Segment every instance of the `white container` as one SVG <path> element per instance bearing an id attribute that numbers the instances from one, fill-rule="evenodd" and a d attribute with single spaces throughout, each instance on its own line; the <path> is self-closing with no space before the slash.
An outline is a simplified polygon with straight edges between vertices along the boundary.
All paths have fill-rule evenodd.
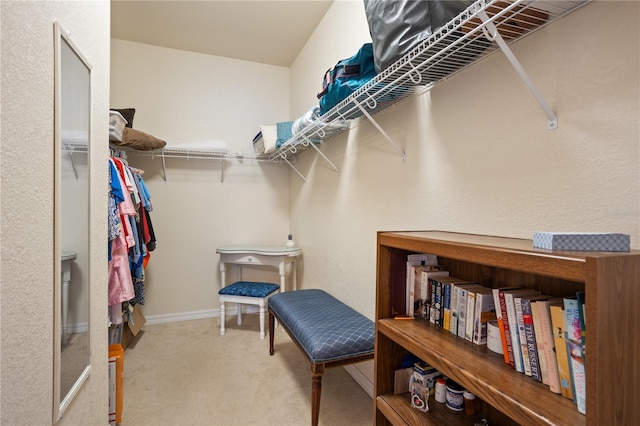
<path id="1" fill-rule="evenodd" d="M 122 142 L 122 139 L 124 128 L 127 123 L 127 121 L 119 112 L 110 110 L 109 113 L 109 140 L 116 142 Z"/>

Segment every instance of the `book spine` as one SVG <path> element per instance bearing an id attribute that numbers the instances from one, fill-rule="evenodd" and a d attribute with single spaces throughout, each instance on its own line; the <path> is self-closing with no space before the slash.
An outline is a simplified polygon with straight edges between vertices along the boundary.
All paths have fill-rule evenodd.
<path id="1" fill-rule="evenodd" d="M 504 343 L 506 347 L 506 351 L 504 351 L 505 356 L 504 357 L 506 363 L 513 367 L 515 367 L 513 351 L 511 340 L 511 334 L 509 325 L 509 321 L 507 313 L 507 306 L 504 292 L 499 292 L 500 309 L 502 314 L 501 318 L 502 318 L 504 337 Z"/>
<path id="2" fill-rule="evenodd" d="M 484 292 L 478 292 L 476 296 L 476 303 L 474 321 L 473 342 L 479 345 L 483 345 L 487 344 L 487 322 L 495 317 L 495 307 L 492 293 L 483 291 Z"/>
<path id="3" fill-rule="evenodd" d="M 452 333 L 457 334 L 458 318 L 458 309 L 459 287 L 453 283 L 451 286 L 451 305 L 450 320 L 450 324 L 449 331 Z"/>
<path id="4" fill-rule="evenodd" d="M 476 293 L 473 291 L 469 291 L 467 294 L 466 312 L 465 331 L 465 339 L 468 341 L 473 341 L 473 335 L 475 312 L 475 305 Z"/>
<path id="5" fill-rule="evenodd" d="M 437 284 L 435 280 L 431 279 L 429 279 L 429 281 L 431 289 L 431 296 L 430 313 L 429 320 L 430 322 L 435 324 L 436 314 L 436 288 Z"/>
<path id="6" fill-rule="evenodd" d="M 571 366 L 572 377 L 575 390 L 574 397 L 578 410 L 581 414 L 586 414 L 586 380 L 582 347 L 582 334 L 580 326 L 579 307 L 578 303 L 576 299 L 565 298 L 564 303 L 566 319 L 566 332 L 565 337 L 567 341 L 569 358 Z"/>
<path id="7" fill-rule="evenodd" d="M 537 302 L 540 319 L 541 332 L 543 340 L 543 349 L 548 378 L 548 384 L 551 391 L 558 394 L 561 394 L 556 355 L 555 354 L 554 342 L 552 334 L 549 304 L 547 301 Z"/>
<path id="8" fill-rule="evenodd" d="M 563 306 L 557 305 L 552 305 L 550 308 L 551 320 L 558 367 L 558 374 L 560 382 L 561 394 L 568 399 L 573 399 L 571 380 L 571 374 L 569 368 L 569 361 L 568 357 L 564 329 L 565 318 Z"/>
<path id="9" fill-rule="evenodd" d="M 450 312 L 451 290 L 451 284 L 447 282 L 442 283 L 443 289 L 443 312 L 442 325 L 444 329 L 448 330 L 450 326 Z"/>
<path id="10" fill-rule="evenodd" d="M 524 328 L 524 324 L 522 306 L 522 298 L 518 297 L 514 297 L 514 302 L 519 341 L 522 357 L 524 374 L 528 376 L 532 376 L 530 359 L 528 349 L 527 339 L 526 334 Z"/>
<path id="11" fill-rule="evenodd" d="M 583 358 L 585 357 L 586 353 L 584 349 L 586 341 L 586 335 L 585 312 L 585 292 L 576 292 L 576 299 L 578 303 L 581 332 L 581 338 L 583 349 Z"/>
<path id="12" fill-rule="evenodd" d="M 513 361 L 513 367 L 519 372 L 523 372 L 523 365 L 518 335 L 517 323 L 515 313 L 515 306 L 513 300 L 513 295 L 509 293 L 505 293 L 505 302 L 507 314 L 510 341 L 511 347 L 510 357 Z"/>
<path id="13" fill-rule="evenodd" d="M 497 322 L 498 328 L 500 335 L 502 347 L 502 351 L 505 363 L 508 363 L 508 357 L 503 325 L 501 308 L 500 303 L 500 296 L 499 298 L 500 289 L 495 287 L 492 291 L 492 296 L 493 296 Z"/>
<path id="14" fill-rule="evenodd" d="M 429 306 L 430 294 L 430 287 L 427 272 L 421 272 L 420 287 L 420 295 L 421 299 L 420 308 L 420 312 L 416 313 L 416 315 L 424 319 L 428 319 L 428 311 L 427 307 Z"/>
<path id="15" fill-rule="evenodd" d="M 440 326 L 442 325 L 442 313 L 443 315 L 442 306 L 442 282 L 435 280 L 435 311 L 434 309 L 435 315 L 434 324 Z"/>
<path id="16" fill-rule="evenodd" d="M 529 359 L 531 377 L 540 382 L 542 381 L 538 358 L 538 353 L 534 330 L 533 320 L 531 310 L 531 301 L 528 299 L 522 299 L 521 304 L 522 316 L 525 336 L 527 344 L 527 351 Z"/>
<path id="17" fill-rule="evenodd" d="M 549 382 L 546 364 L 546 358 L 544 355 L 544 344 L 543 337 L 541 333 L 542 329 L 540 322 L 538 310 L 538 303 L 534 302 L 531 302 L 531 309 L 533 321 L 535 340 L 536 338 L 537 351 L 540 374 L 541 374 L 541 380 L 543 384 L 548 385 Z"/>
<path id="18" fill-rule="evenodd" d="M 461 288 L 459 292 L 458 315 L 458 321 L 457 336 L 464 338 L 465 336 L 466 326 L 465 321 L 466 323 L 466 310 L 468 291 L 467 289 Z"/>

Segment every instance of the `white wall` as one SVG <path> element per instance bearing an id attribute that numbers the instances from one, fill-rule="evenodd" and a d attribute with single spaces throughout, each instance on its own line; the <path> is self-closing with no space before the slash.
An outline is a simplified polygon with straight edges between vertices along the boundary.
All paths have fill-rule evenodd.
<path id="1" fill-rule="evenodd" d="M 148 321 L 167 321 L 217 315 L 219 310 L 217 291 L 220 286 L 219 265 L 216 247 L 231 244 L 284 244 L 289 232 L 289 171 L 287 165 L 241 160 L 227 161 L 224 166 L 224 180 L 221 184 L 222 168 L 219 160 L 166 159 L 167 182 L 163 181 L 161 159 L 129 155 L 129 164 L 145 170 L 144 178 L 152 197 L 153 210 L 151 217 L 157 240 L 157 248 L 152 253 L 146 273 L 146 302 L 143 310 Z M 136 108 L 133 127 L 173 144 L 214 139 L 228 142 L 233 152 L 242 151 L 247 155 L 253 154 L 252 140 L 260 125 L 289 120 L 289 70 L 285 68 L 153 46 L 113 39 L 111 45 L 111 108 Z M 277 279 L 277 273 L 271 269 L 264 271 L 249 271 L 248 277 Z M 228 281 L 238 277 L 232 271 L 228 276 Z"/>
<path id="2" fill-rule="evenodd" d="M 512 46 L 513 51 L 558 115 L 559 129 L 546 130 L 546 116 L 502 54 L 496 54 L 434 87 L 431 91 L 378 114 L 375 118 L 407 154 L 406 164 L 372 125 L 364 120 L 344 134 L 327 141 L 321 149 L 342 171 L 338 174 L 311 150 L 300 156 L 299 168 L 307 177 L 307 182 L 291 176 L 291 228 L 305 253 L 304 288 L 322 287 L 372 319 L 375 307 L 376 231 L 434 229 L 526 238 L 538 230 L 607 231 L 631 234 L 633 247 L 640 248 L 639 91 L 639 4 L 635 2 L 594 2 Z M 334 4 L 292 67 L 292 109 L 296 111 L 309 102 L 318 85 L 305 79 L 307 75 L 319 76 L 340 58 L 347 56 L 335 46 L 347 45 L 353 53 L 369 34 L 362 26 L 364 11 L 359 2 L 338 2 Z M 324 65 L 307 66 L 307 58 L 322 58 Z M 348 9 L 353 14 L 346 20 L 342 13 Z"/>
<path id="3" fill-rule="evenodd" d="M 105 424 L 107 420 L 107 367 L 105 356 L 107 352 L 106 293 L 106 241 L 104 214 L 107 207 L 103 189 L 107 184 L 106 166 L 107 146 L 96 143 L 108 132 L 107 121 L 109 82 L 109 1 L 75 2 L 2 1 L 0 5 L 2 48 L 2 143 L 0 147 L 1 169 L 1 289 L 1 370 L 0 375 L 1 393 L 0 424 L 39 425 L 51 424 L 53 416 L 53 335 L 54 228 L 53 224 L 54 128 L 54 39 L 53 24 L 57 19 L 93 67 L 91 138 L 95 142 L 90 153 L 90 218 L 91 252 L 89 257 L 91 290 L 90 340 L 92 369 L 89 377 L 59 423 L 63 425 Z"/>

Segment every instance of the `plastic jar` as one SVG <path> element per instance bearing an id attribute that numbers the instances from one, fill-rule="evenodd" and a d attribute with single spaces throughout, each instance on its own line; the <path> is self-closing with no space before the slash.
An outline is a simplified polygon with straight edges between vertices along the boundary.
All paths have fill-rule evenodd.
<path id="1" fill-rule="evenodd" d="M 445 398 L 446 402 L 446 406 L 450 409 L 454 411 L 462 411 L 464 408 L 464 399 L 463 395 L 464 391 L 463 387 L 454 381 L 449 378 L 446 382 L 446 394 Z"/>
<path id="2" fill-rule="evenodd" d="M 444 378 L 438 378 L 436 379 L 435 388 L 435 401 L 441 403 L 445 403 L 446 399 L 446 382 Z"/>

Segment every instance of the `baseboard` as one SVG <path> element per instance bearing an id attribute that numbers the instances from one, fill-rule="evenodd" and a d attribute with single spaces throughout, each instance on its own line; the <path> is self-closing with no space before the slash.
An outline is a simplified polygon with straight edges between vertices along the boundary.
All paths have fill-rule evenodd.
<path id="1" fill-rule="evenodd" d="M 147 325 L 159 324 L 177 322 L 220 317 L 220 309 L 212 309 L 208 310 L 194 311 L 189 312 L 157 315 L 145 316 Z M 260 312 L 258 306 L 249 305 L 244 305 L 243 312 L 247 314 Z M 235 305 L 234 307 L 229 307 L 226 311 L 226 316 L 235 316 L 237 313 Z"/>
<path id="2" fill-rule="evenodd" d="M 353 378 L 368 394 L 373 399 L 373 383 L 369 381 L 369 379 L 357 368 L 353 364 L 344 366 L 344 368 Z"/>

